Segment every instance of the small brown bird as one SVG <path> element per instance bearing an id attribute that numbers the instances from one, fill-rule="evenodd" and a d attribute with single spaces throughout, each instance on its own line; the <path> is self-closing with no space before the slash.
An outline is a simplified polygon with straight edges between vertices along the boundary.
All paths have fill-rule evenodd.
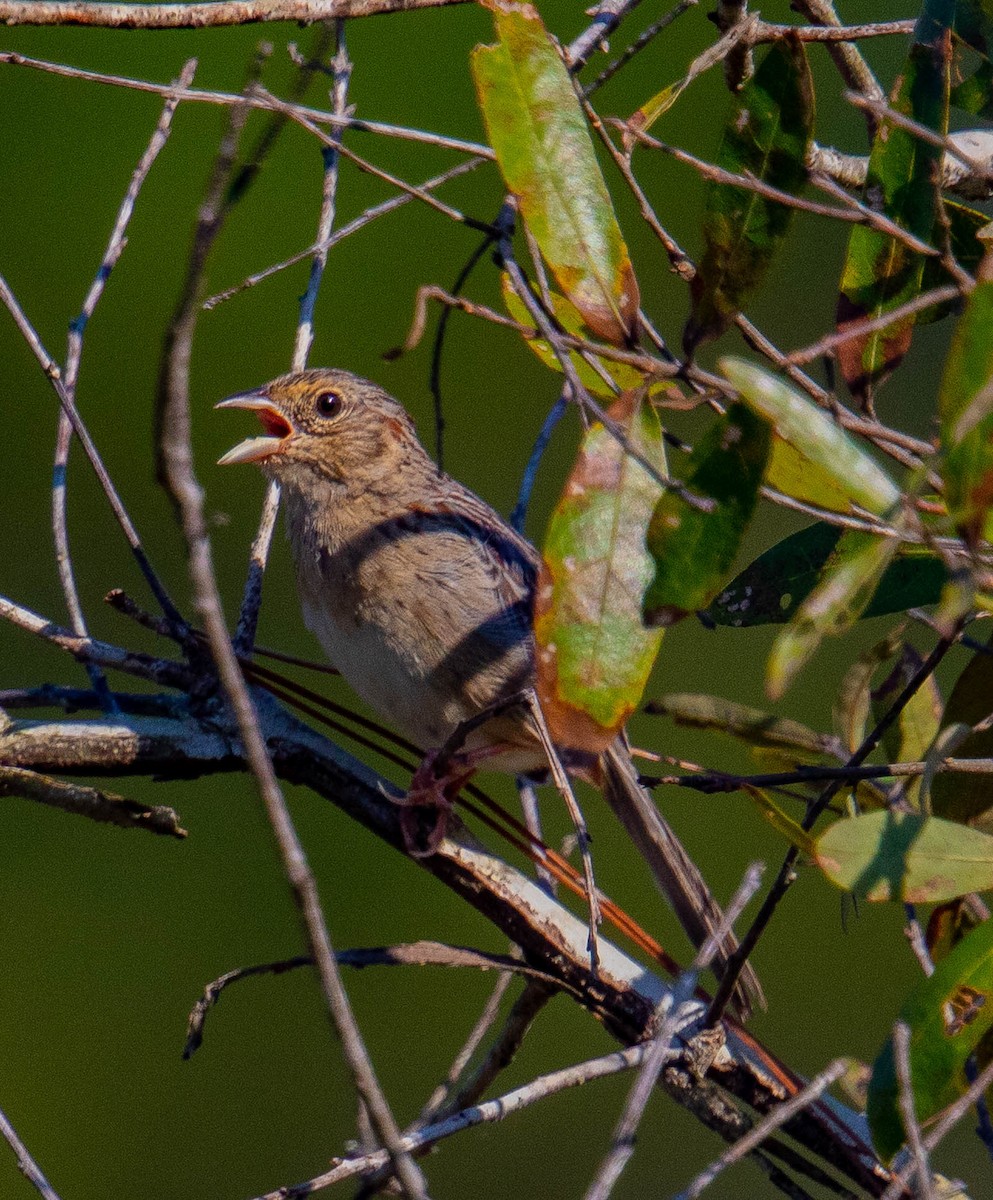
<path id="1" fill-rule="evenodd" d="M 401 405 L 378 386 L 340 369 L 317 369 L 283 376 L 259 388 L 224 400 L 216 407 L 253 409 L 266 432 L 239 444 L 220 459 L 220 464 L 254 462 L 281 485 L 305 623 L 356 693 L 421 748 L 436 751 L 464 723 L 535 684 L 535 645 L 530 618 L 539 558 L 534 548 L 473 492 L 440 471 L 419 442 L 412 421 Z M 584 763 L 568 762 L 570 772 L 597 783 L 647 862 L 694 943 L 700 946 L 722 920 L 720 910 L 697 869 L 643 787 L 622 738 L 605 753 Z M 522 707 L 512 707 L 474 728 L 458 756 L 463 764 L 521 774 L 548 767 L 533 720 Z M 762 996 L 756 976 L 746 967 L 737 996 L 739 1010 L 748 1011 L 748 996 Z M 717 972 L 737 944 L 729 934 L 714 961 Z"/>

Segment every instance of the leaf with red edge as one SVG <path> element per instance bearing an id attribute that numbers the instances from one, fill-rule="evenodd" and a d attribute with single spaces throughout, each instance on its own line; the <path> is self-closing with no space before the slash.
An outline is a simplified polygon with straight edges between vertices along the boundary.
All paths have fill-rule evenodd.
<path id="1" fill-rule="evenodd" d="M 917 238 L 929 242 L 936 222 L 941 148 L 882 117 L 870 155 L 866 191 L 867 202 Z M 856 225 L 850 236 L 837 310 L 839 332 L 866 320 L 880 318 L 919 295 L 926 258 L 898 239 L 869 226 Z M 895 111 L 943 135 L 947 131 L 950 82 L 951 24 L 955 10 L 954 0 L 926 0 L 906 65 L 889 101 Z M 875 331 L 854 336 L 838 345 L 837 356 L 840 370 L 853 395 L 870 408 L 874 385 L 892 372 L 906 354 L 912 338 L 914 319 L 911 315 Z"/>
<path id="2" fill-rule="evenodd" d="M 471 63 L 480 108 L 503 177 L 559 285 L 597 335 L 618 345 L 633 342 L 638 328 L 639 292 L 633 269 L 606 187 L 583 111 L 560 52 L 533 6 L 501 0 L 484 0 L 494 16 L 498 44 L 474 48 Z"/>
<path id="3" fill-rule="evenodd" d="M 644 627 L 641 602 L 655 570 L 645 546 L 645 533 L 663 487 L 599 422 L 587 431 L 574 467 L 547 531 L 536 598 L 534 623 L 538 650 L 537 691 L 552 737 L 559 746 L 596 754 L 610 745 L 639 702 L 658 650 L 663 632 Z M 631 446 L 664 476 L 667 463 L 657 414 L 639 391 L 622 394 L 607 414 L 624 431 Z"/>

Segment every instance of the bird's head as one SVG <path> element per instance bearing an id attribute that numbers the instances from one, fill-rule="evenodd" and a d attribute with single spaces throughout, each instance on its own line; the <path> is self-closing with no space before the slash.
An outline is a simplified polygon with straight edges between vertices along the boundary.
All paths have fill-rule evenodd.
<path id="1" fill-rule="evenodd" d="M 269 475 L 284 483 L 310 472 L 339 483 L 356 482 L 373 471 L 389 470 L 400 454 L 422 453 L 411 420 L 401 405 L 378 386 L 342 369 L 313 369 L 280 377 L 260 387 L 231 397 L 218 403 L 216 408 L 241 408 L 256 412 L 265 433 L 242 441 L 219 459 L 219 465 L 255 462 Z"/>

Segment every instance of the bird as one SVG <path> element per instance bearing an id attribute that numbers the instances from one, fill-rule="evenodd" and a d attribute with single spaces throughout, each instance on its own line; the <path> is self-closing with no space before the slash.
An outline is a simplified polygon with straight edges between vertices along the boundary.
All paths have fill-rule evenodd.
<path id="1" fill-rule="evenodd" d="M 241 442 L 220 458 L 219 465 L 253 463 L 280 485 L 304 622 L 353 690 L 374 710 L 428 754 L 411 787 L 423 790 L 432 780 L 432 755 L 467 728 L 456 756 L 463 770 L 450 773 L 456 789 L 477 766 L 518 775 L 545 772 L 549 764 L 533 715 L 513 698 L 534 692 L 537 650 L 531 619 L 541 557 L 531 543 L 473 491 L 440 470 L 421 443 L 408 411 L 380 386 L 342 369 L 320 368 L 291 373 L 218 402 L 216 408 L 253 410 L 264 432 Z M 691 940 L 700 947 L 724 917 L 700 872 L 643 786 L 622 734 L 605 752 L 584 756 L 562 752 L 569 773 L 596 783 L 647 863 Z M 752 968 L 746 963 L 734 995 L 739 1014 L 746 1015 L 762 991 Z M 722 938 L 712 965 L 719 976 L 738 943 L 730 931 Z"/>

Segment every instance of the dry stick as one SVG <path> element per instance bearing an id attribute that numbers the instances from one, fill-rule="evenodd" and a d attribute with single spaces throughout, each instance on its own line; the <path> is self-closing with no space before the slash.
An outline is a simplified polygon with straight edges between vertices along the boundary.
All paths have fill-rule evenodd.
<path id="1" fill-rule="evenodd" d="M 740 41 L 729 50 L 724 60 L 723 67 L 726 85 L 731 92 L 738 92 L 754 73 L 754 64 L 751 44 L 746 41 Z M 718 0 L 717 7 L 713 15 L 715 23 L 722 34 L 727 32 L 743 24 L 747 17 L 747 0 Z"/>
<path id="2" fill-rule="evenodd" d="M 339 965 L 363 969 L 375 966 L 435 966 L 486 971 L 496 970 L 502 979 L 509 979 L 516 975 L 540 980 L 547 984 L 558 984 L 553 976 L 527 965 L 519 958 L 426 940 L 389 946 L 339 951 L 336 956 Z M 262 975 L 278 975 L 315 964 L 311 956 L 296 956 L 290 959 L 236 968 L 209 982 L 190 1011 L 183 1058 L 189 1060 L 202 1044 L 207 1016 L 217 1004 L 223 992 L 233 984 Z"/>
<path id="3" fill-rule="evenodd" d="M 869 420 L 852 412 L 838 403 L 837 398 L 818 385 L 797 367 L 740 313 L 735 322 L 743 334 L 758 352 L 768 357 L 821 406 L 829 409 L 846 429 L 866 437 L 885 453 L 906 465 L 918 465 L 918 459 L 908 460 L 904 450 L 917 455 L 933 453 L 933 448 L 930 444 L 889 429 L 877 420 Z M 696 268 L 692 261 L 662 226 L 633 173 L 627 157 L 616 147 L 592 108 L 587 104 L 584 109 L 636 199 L 643 217 L 664 247 L 674 270 L 688 283 L 696 273 Z M 693 365 L 683 369 L 690 384 L 707 386 L 727 395 L 734 395 L 723 378 L 707 374 Z"/>
<path id="4" fill-rule="evenodd" d="M 687 1006 L 693 997 L 699 972 L 706 969 L 733 927 L 741 913 L 759 888 L 763 869 L 762 865 L 752 864 L 716 928 L 697 952 L 692 967 L 681 975 L 674 988 L 658 1032 L 652 1040 L 649 1050 L 627 1099 L 623 1113 L 614 1130 L 611 1148 L 586 1194 L 585 1200 L 607 1200 L 633 1153 L 638 1129 L 666 1061 L 674 1039 L 688 1021 L 696 1021 L 699 1016 L 699 1005 L 693 1002 L 687 1014 Z"/>
<path id="5" fill-rule="evenodd" d="M 853 323 L 822 338 L 809 346 L 790 352 L 786 361 L 798 365 L 804 365 L 833 351 L 838 345 L 875 332 L 935 305 L 960 298 L 964 291 L 960 286 L 952 284 L 932 289 L 876 318 L 867 318 Z"/>
<path id="6" fill-rule="evenodd" d="M 776 1129 L 817 1100 L 847 1069 L 847 1060 L 837 1059 L 793 1097 L 777 1106 L 715 1161 L 696 1177 L 684 1192 L 680 1193 L 676 1200 L 694 1200 L 712 1183 L 719 1173 L 759 1147 Z"/>
<path id="7" fill-rule="evenodd" d="M 197 304 L 207 260 L 229 210 L 224 194 L 234 168 L 240 137 L 251 111 L 243 97 L 243 103 L 232 108 L 213 163 L 210 176 L 199 208 L 184 279 L 164 341 L 157 382 L 154 419 L 156 454 L 156 477 L 161 486 L 166 486 L 166 470 L 163 458 L 164 435 L 169 413 L 169 400 L 168 396 L 170 361 L 184 343 L 191 344 L 197 317 Z M 262 57 L 258 54 L 249 69 L 249 82 L 262 66 Z"/>
<path id="8" fill-rule="evenodd" d="M 658 20 L 648 27 L 612 62 L 590 83 L 583 88 L 583 97 L 588 98 L 592 95 L 624 67 L 633 58 L 678 18 L 695 6 L 700 0 L 682 0 Z"/>
<path id="9" fill-rule="evenodd" d="M 571 393 L 571 400 L 602 424 L 607 433 L 621 446 L 627 456 L 643 468 L 660 487 L 677 495 L 696 511 L 710 511 L 714 503 L 694 494 L 675 478 L 662 475 L 657 466 L 632 444 L 626 433 L 605 411 L 584 386 L 568 353 L 568 339 L 562 337 L 533 295 L 523 274 L 513 255 L 509 239 L 505 236 L 500 239 L 501 258 L 517 294 L 528 309 L 543 338 L 549 342 L 561 366 Z M 663 364 L 667 375 L 672 373 L 668 364 Z"/>
<path id="10" fill-rule="evenodd" d="M 828 187 L 823 188 L 839 198 L 842 208 L 818 204 L 773 187 L 754 176 L 732 172 L 703 160 L 676 147 L 661 141 L 620 119 L 611 119 L 608 123 L 619 129 L 632 140 L 650 149 L 662 152 L 675 160 L 691 167 L 705 179 L 756 192 L 785 206 L 839 220 L 865 225 L 897 240 L 916 253 L 929 257 L 938 257 L 939 251 L 922 240 L 917 238 L 886 215 L 878 212 L 845 193 Z M 819 178 L 810 180 L 817 186 L 825 186 Z"/>
<path id="11" fill-rule="evenodd" d="M 80 25 L 122 29 L 176 29 L 230 26 L 261 22 L 288 21 L 307 23 L 352 17 L 361 17 L 464 2 L 460 0 L 216 0 L 199 3 L 134 4 L 78 0 L 0 0 L 0 25 Z"/>
<path id="12" fill-rule="evenodd" d="M 340 130 L 334 130 L 329 135 L 320 129 L 317 123 L 302 115 L 294 115 L 289 118 L 305 129 L 336 154 L 348 158 L 360 171 L 371 175 L 409 194 L 455 222 L 463 224 L 492 236 L 494 228 L 487 223 L 465 215 L 459 210 L 438 200 L 429 193 L 375 165 L 340 142 Z"/>
<path id="13" fill-rule="evenodd" d="M 335 217 L 342 130 L 338 127 L 329 136 L 307 123 L 322 140 L 326 139 L 321 205 L 316 242 L 318 247 L 313 256 L 308 286 L 300 301 L 300 309 L 290 369 L 299 372 L 306 367 L 313 340 L 313 318 L 329 251 L 322 244 L 330 237 Z M 250 654 L 256 632 L 261 603 L 263 582 L 280 505 L 280 489 L 276 480 L 268 482 L 263 501 L 259 524 L 250 552 L 249 566 L 234 641 L 235 652 L 244 655 Z M 347 53 L 343 21 L 336 22 L 336 54 L 332 62 L 333 75 L 332 102 L 334 114 L 344 116 L 347 112 L 347 93 L 352 66 Z"/>
<path id="14" fill-rule="evenodd" d="M 500 977 L 477 1023 L 451 1067 L 446 1081 L 436 1089 L 418 1117 L 404 1132 L 405 1137 L 439 1121 L 446 1119 L 477 1101 L 493 1081 L 512 1061 L 519 1047 L 538 1014 L 556 992 L 555 982 L 528 971 L 524 989 L 512 1007 L 501 1029 L 480 1065 L 456 1093 L 451 1092 L 455 1083 L 498 1014 L 500 1002 L 513 977 L 512 971 L 505 971 Z M 376 1195 L 391 1172 L 384 1168 L 369 1175 L 363 1182 L 360 1196 Z M 427 1153 L 432 1147 L 428 1145 L 418 1150 L 420 1154 Z"/>
<path id="15" fill-rule="evenodd" d="M 426 1196 L 421 1172 L 400 1145 L 400 1133 L 369 1061 L 336 964 L 314 879 L 272 767 L 251 696 L 229 638 L 213 567 L 211 546 L 203 509 L 203 494 L 194 474 L 190 433 L 189 392 L 189 361 L 195 316 L 175 338 L 166 375 L 168 390 L 167 420 L 163 422 L 163 457 L 168 485 L 178 507 L 188 548 L 190 577 L 220 681 L 236 720 L 247 763 L 255 779 L 273 829 L 288 880 L 300 910 L 308 945 L 313 954 L 326 1004 L 359 1093 L 408 1197 Z"/>
<path id="16" fill-rule="evenodd" d="M 831 44 L 843 42 L 850 42 L 879 37 L 902 36 L 913 33 L 916 26 L 916 19 L 905 19 L 892 21 L 833 27 L 807 27 L 785 24 L 777 24 L 761 21 L 757 25 L 754 40 L 755 44 L 767 42 L 778 42 L 788 35 L 793 36 L 804 42 Z"/>
<path id="17" fill-rule="evenodd" d="M 791 883 L 799 849 L 790 846 L 777 876 L 758 913 L 741 941 L 739 948 L 730 959 L 728 969 L 720 982 L 707 1016 L 707 1025 L 712 1025 L 721 1019 L 735 985 L 738 965 L 746 962 Z M 887 731 L 919 689 L 934 672 L 951 647 L 957 642 L 963 623 L 959 622 L 952 634 L 941 638 L 928 656 L 846 764 L 849 769 L 860 767 L 877 746 Z M 828 784 L 808 810 L 801 824 L 808 832 L 843 785 L 840 779 Z"/>
<path id="18" fill-rule="evenodd" d="M 380 122 L 337 115 L 326 111 L 279 100 L 263 90 L 247 97 L 243 94 L 181 88 L 128 77 L 90 71 L 32 58 L 14 52 L 0 51 L 0 64 L 23 66 L 69 78 L 115 86 L 185 101 L 205 103 L 225 107 L 238 107 L 247 104 L 252 108 L 293 118 L 302 117 L 321 124 L 391 137 L 463 152 L 488 161 L 495 161 L 495 153 L 486 145 L 443 135 Z"/>
<path id="19" fill-rule="evenodd" d="M 16 1155 L 18 1168 L 44 1200 L 59 1200 L 59 1197 L 22 1141 L 4 1112 L 0 1109 L 0 1134 L 7 1142 Z"/>
<path id="20" fill-rule="evenodd" d="M 978 774 L 993 774 L 993 758 L 959 758 L 947 757 L 936 763 L 917 761 L 854 767 L 800 767 L 793 771 L 748 775 L 735 775 L 718 772 L 708 772 L 701 774 L 659 777 L 653 784 L 675 784 L 707 794 L 727 793 L 749 787 L 785 787 L 797 784 L 831 781 L 845 784 L 880 778 L 910 778 L 919 777 L 929 770 L 945 773 Z"/>
<path id="21" fill-rule="evenodd" d="M 178 101 L 170 98 L 166 103 L 150 140 L 133 173 L 116 218 L 108 244 L 95 277 L 85 298 L 80 312 L 70 324 L 65 370 L 63 380 L 67 394 L 75 401 L 85 330 L 103 293 L 106 284 L 126 245 L 126 233 L 138 195 L 153 164 L 169 137 Z M 67 471 L 73 429 L 65 411 L 60 408 L 54 459 L 52 493 L 52 521 L 57 567 L 72 627 L 77 634 L 87 637 L 88 631 L 77 588 L 70 550 L 67 523 L 68 482 Z M 87 669 L 94 687 L 104 698 L 107 711 L 115 711 L 114 699 L 101 670 L 89 663 Z M 176 82 L 178 86 L 187 87 L 192 84 L 197 62 L 189 59 Z"/>
<path id="22" fill-rule="evenodd" d="M 421 866 L 490 919 L 502 932 L 524 946 L 530 961 L 542 963 L 622 1040 L 643 1038 L 664 990 L 654 976 L 611 947 L 609 976 L 590 987 L 584 925 L 518 872 L 468 841 L 447 839 L 433 859 L 421 860 Z M 128 774 L 244 771 L 244 758 L 232 752 L 233 730 L 229 723 L 217 732 L 192 730 L 188 719 L 150 722 L 47 723 L 45 728 L 18 728 L 0 736 L 0 753 L 7 762 L 32 768 L 86 774 L 107 770 Z M 404 850 L 393 788 L 288 714 L 266 706 L 266 725 L 282 775 L 293 783 L 305 785 L 343 809 L 399 851 Z M 762 1109 L 795 1093 L 801 1085 L 792 1072 L 729 1019 L 721 1078 L 732 1092 Z M 839 1112 L 819 1107 L 795 1120 L 792 1131 L 800 1140 L 875 1195 L 886 1185 L 877 1162 L 852 1123 Z M 661 1081 L 673 1097 L 725 1137 L 736 1138 L 744 1131 L 737 1112 L 719 1100 L 715 1087 L 698 1085 L 683 1069 Z M 680 973 L 675 963 L 665 969 Z"/>
<path id="23" fill-rule="evenodd" d="M 915 1166 L 917 1181 L 917 1197 L 921 1200 L 936 1200 L 934 1182 L 915 1107 L 910 1057 L 911 1029 L 905 1022 L 899 1021 L 894 1025 L 893 1038 L 894 1061 L 898 1085 L 898 1102 L 908 1147 Z"/>
<path id="24" fill-rule="evenodd" d="M 843 79 L 849 88 L 870 99 L 881 100 L 885 98 L 884 92 L 856 45 L 848 41 L 828 43 L 827 50 Z M 814 25 L 838 27 L 842 25 L 831 0 L 793 0 L 793 8 L 807 17 Z M 873 138 L 875 131 L 875 119 L 869 114 L 869 136 Z"/>
<path id="25" fill-rule="evenodd" d="M 0 274 L 0 296 L 53 387 L 77 437 L 80 441 L 139 567 L 161 608 L 180 635 L 187 629 L 185 623 L 148 560 L 137 532 L 114 486 L 91 437 L 62 381 L 60 368 L 44 346 L 37 332 L 31 324 L 5 279 Z"/>
<path id="26" fill-rule="evenodd" d="M 28 770 L 0 765 L 0 796 L 15 796 L 27 799 L 99 822 L 113 824 L 121 828 L 142 828 L 154 833 L 184 839 L 188 832 L 179 825 L 177 813 L 167 806 L 149 805 L 112 793 L 73 783 Z"/>
<path id="27" fill-rule="evenodd" d="M 539 977 L 527 979 L 522 993 L 514 1002 L 503 1025 L 477 1069 L 463 1084 L 461 1088 L 438 1109 L 437 1120 L 443 1120 L 474 1103 L 498 1076 L 513 1060 L 524 1039 L 537 1017 L 554 995 L 555 990 Z M 504 976 L 509 984 L 510 974 Z M 421 1128 L 420 1120 L 415 1128 Z"/>
<path id="28" fill-rule="evenodd" d="M 503 972 L 498 978 L 491 994 L 488 998 L 480 1015 L 452 1063 L 443 1081 L 439 1083 L 429 1097 L 411 1128 L 419 1128 L 431 1122 L 448 1104 L 455 1085 L 497 1018 L 503 998 L 512 980 L 510 972 Z"/>
<path id="29" fill-rule="evenodd" d="M 315 882 L 277 782 L 258 723 L 256 712 L 229 638 L 213 569 L 211 546 L 203 511 L 203 495 L 192 469 L 186 384 L 187 346 L 178 349 L 170 392 L 170 421 L 165 436 L 164 457 L 170 489 L 180 509 L 189 552 L 189 568 L 197 603 L 222 685 L 235 717 L 247 762 L 256 781 L 274 832 L 286 874 L 301 912 L 307 939 L 316 963 L 324 996 L 356 1085 L 407 1195 L 417 1197 L 426 1195 L 420 1173 L 399 1142 L 399 1130 L 389 1110 L 367 1056 L 337 968 L 323 916 Z"/>
<path id="30" fill-rule="evenodd" d="M 587 15 L 592 16 L 592 21 L 574 40 L 565 51 L 566 62 L 573 73 L 578 72 L 596 49 L 605 46 L 608 39 L 624 18 L 639 4 L 641 0 L 601 0 Z"/>
<path id="31" fill-rule="evenodd" d="M 201 304 L 204 309 L 209 310 L 282 271 L 331 248 L 379 217 L 392 212 L 418 198 L 420 193 L 426 193 L 459 176 L 475 169 L 485 160 L 471 159 L 430 178 L 418 185 L 410 185 L 409 190 L 369 208 L 323 240 L 314 243 L 303 250 L 246 278 L 240 283 L 210 297 Z"/>
<path id="32" fill-rule="evenodd" d="M 947 1108 L 942 1116 L 922 1139 L 926 1151 L 931 1152 L 937 1147 L 951 1129 L 960 1121 L 971 1106 L 981 1101 L 986 1091 L 993 1083 L 993 1062 L 990 1062 L 959 1098 Z M 894 1176 L 890 1185 L 882 1195 L 881 1200 L 902 1200 L 914 1176 L 916 1164 L 911 1163 Z"/>
<path id="33" fill-rule="evenodd" d="M 189 671 L 185 664 L 155 658 L 87 637 L 81 637 L 24 607 L 0 595 L 0 619 L 6 619 L 19 628 L 43 638 L 82 661 L 89 661 L 152 681 L 162 686 L 186 690 L 191 682 Z"/>
<path id="34" fill-rule="evenodd" d="M 411 1152 L 416 1152 L 445 1138 L 482 1124 L 497 1122 L 565 1089 L 579 1086 L 628 1070 L 642 1062 L 646 1052 L 644 1046 L 639 1045 L 538 1077 L 527 1084 L 492 1100 L 466 1109 L 406 1136 L 403 1141 L 404 1147 Z M 346 1179 L 366 1174 L 386 1164 L 385 1152 L 379 1151 L 373 1154 L 346 1159 L 323 1174 L 296 1185 L 287 1185 L 254 1200 L 293 1200 L 312 1195 Z M 670 1057 L 677 1058 L 676 1052 L 671 1052 Z"/>

